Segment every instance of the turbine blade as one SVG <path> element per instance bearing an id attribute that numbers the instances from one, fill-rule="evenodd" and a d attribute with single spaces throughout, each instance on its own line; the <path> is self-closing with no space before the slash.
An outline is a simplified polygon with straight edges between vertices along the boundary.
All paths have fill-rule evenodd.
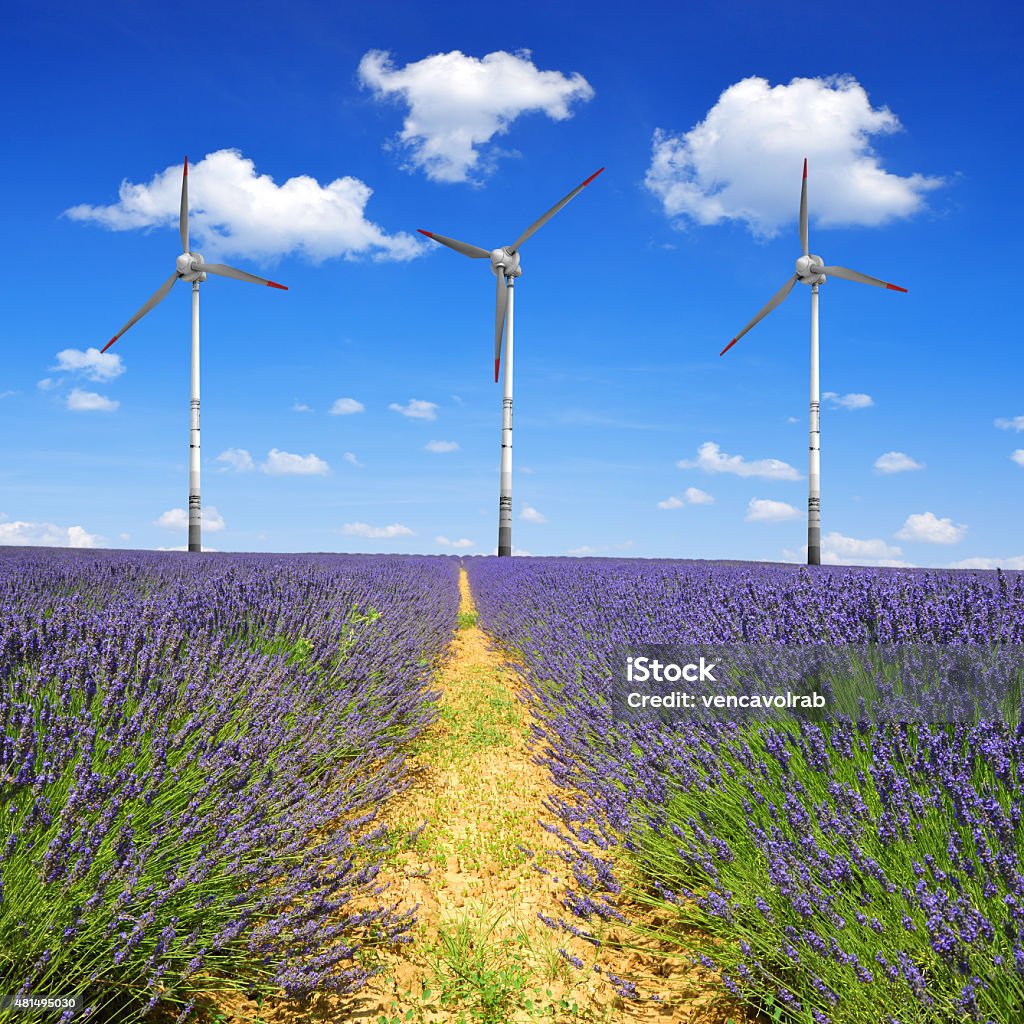
<path id="1" fill-rule="evenodd" d="M 823 266 L 822 271 L 826 275 L 855 282 L 882 287 L 892 290 L 906 293 L 907 289 L 869 276 L 859 272 L 838 266 Z"/>
<path id="2" fill-rule="evenodd" d="M 255 284 L 259 284 L 283 290 L 288 290 L 286 286 L 280 284 L 237 269 L 223 264 L 213 264 L 192 262 L 193 270 L 200 270 L 217 275 Z"/>
<path id="3" fill-rule="evenodd" d="M 579 185 L 550 209 L 546 213 L 527 228 L 509 248 L 511 252 L 517 251 L 521 245 L 558 212 L 585 187 L 603 171 L 603 166 Z"/>
<path id="4" fill-rule="evenodd" d="M 723 355 L 742 337 L 753 327 L 779 305 L 788 295 L 799 278 L 795 273 L 755 316 L 732 340 L 719 355 Z"/>
<path id="5" fill-rule="evenodd" d="M 497 278 L 495 336 L 495 356 L 494 360 L 495 374 L 495 382 L 498 383 L 501 352 L 507 305 L 507 285 L 503 269 L 499 267 Z"/>
<path id="6" fill-rule="evenodd" d="M 179 227 L 182 245 L 183 247 L 182 251 L 186 253 L 190 252 L 189 246 L 188 215 L 189 208 L 188 203 L 188 188 L 187 184 L 188 168 L 187 154 L 184 160 L 179 222 Z"/>
<path id="7" fill-rule="evenodd" d="M 422 234 L 458 252 L 471 258 L 490 258 L 490 252 L 479 247 L 450 238 L 429 232 L 422 229 L 416 229 Z"/>
<path id="8" fill-rule="evenodd" d="M 809 255 L 808 226 L 807 201 L 807 161 L 805 157 L 803 169 L 803 178 L 801 191 L 800 210 L 800 219 L 799 223 L 800 237 L 804 256 Z"/>
<path id="9" fill-rule="evenodd" d="M 105 352 L 131 327 L 165 298 L 180 275 L 176 270 L 171 276 L 104 347 L 100 352 Z"/>

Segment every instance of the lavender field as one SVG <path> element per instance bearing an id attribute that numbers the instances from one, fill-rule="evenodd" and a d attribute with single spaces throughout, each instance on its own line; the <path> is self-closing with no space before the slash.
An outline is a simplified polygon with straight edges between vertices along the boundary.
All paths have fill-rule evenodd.
<path id="1" fill-rule="evenodd" d="M 408 911 L 394 907 L 376 879 L 384 849 L 376 816 L 383 802 L 406 784 L 403 748 L 435 716 L 430 682 L 435 664 L 451 638 L 458 602 L 456 560 L 412 557 L 187 555 L 6 549 L 0 567 L 0 991 L 9 994 L 69 992 L 84 995 L 84 1013 L 104 1019 L 135 1019 L 151 1008 L 189 1010 L 196 992 L 352 991 L 367 977 L 360 949 L 401 937 L 409 926 Z M 16 1020 L 57 1019 L 57 1015 L 16 1012 Z"/>
<path id="2" fill-rule="evenodd" d="M 413 911 L 390 895 L 380 871 L 391 852 L 385 803 L 410 783 L 405 764 L 410 742 L 436 718 L 435 672 L 457 626 L 459 562 L 456 558 L 338 555 L 202 555 L 6 549 L 0 567 L 0 993 L 79 993 L 86 1015 L 103 1020 L 208 1016 L 218 991 L 270 996 L 358 992 L 379 961 L 374 949 L 409 938 Z M 465 558 L 480 623 L 518 667 L 533 722 L 535 756 L 550 772 L 548 811 L 568 873 L 562 904 L 539 916 L 554 932 L 592 938 L 607 921 L 643 936 L 653 909 L 661 947 L 700 964 L 758 1020 L 815 1024 L 1010 1022 L 1024 1020 L 1024 729 L 988 719 L 966 725 L 791 721 L 754 724 L 623 721 L 608 706 L 612 665 L 625 644 L 747 641 L 780 646 L 912 641 L 940 645 L 1024 644 L 1024 575 L 663 561 Z M 57 1013 L 0 1012 L 0 1019 L 57 1020 Z M 630 977 L 613 977 L 622 997 L 645 996 Z"/>
<path id="3" fill-rule="evenodd" d="M 518 653 L 536 725 L 537 750 L 558 787 L 550 802 L 571 876 L 561 916 L 547 919 L 553 929 L 593 937 L 601 920 L 625 921 L 623 906 L 657 908 L 660 941 L 708 968 L 749 1009 L 767 1020 L 843 1024 L 1024 1020 L 1024 804 L 1024 730 L 986 719 L 969 726 L 806 722 L 752 726 L 619 721 L 607 700 L 616 650 L 628 642 L 754 641 L 780 645 L 915 641 L 928 644 L 1021 644 L 1024 640 L 1024 577 L 1017 574 L 765 566 L 725 563 L 479 558 L 467 563 L 482 623 L 501 644 Z M 621 876 L 638 872 L 643 881 L 624 892 Z M 634 994 L 633 981 L 617 979 L 623 995 Z"/>

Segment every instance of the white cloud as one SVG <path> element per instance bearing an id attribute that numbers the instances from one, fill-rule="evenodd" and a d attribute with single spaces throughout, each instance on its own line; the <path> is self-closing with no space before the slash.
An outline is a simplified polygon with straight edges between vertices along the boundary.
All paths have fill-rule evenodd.
<path id="1" fill-rule="evenodd" d="M 425 450 L 434 453 L 448 453 L 459 450 L 460 447 L 456 441 L 432 440 L 425 445 Z"/>
<path id="2" fill-rule="evenodd" d="M 357 468 L 364 468 L 364 464 L 361 463 L 354 452 L 346 451 L 343 456 L 344 461 L 352 465 Z"/>
<path id="3" fill-rule="evenodd" d="M 1024 466 L 1024 449 L 1017 449 L 1012 453 L 1010 457 L 1012 461 L 1019 465 Z"/>
<path id="4" fill-rule="evenodd" d="M 582 75 L 540 70 L 532 63 L 530 51 L 495 51 L 478 60 L 457 50 L 433 55 L 396 69 L 387 51 L 371 50 L 362 57 L 358 71 L 360 81 L 380 99 L 392 97 L 402 100 L 409 109 L 397 141 L 409 151 L 409 168 L 421 168 L 431 180 L 449 182 L 467 181 L 471 171 L 486 173 L 495 163 L 496 151 L 483 148 L 496 136 L 506 134 L 514 121 L 524 113 L 538 111 L 559 122 L 570 117 L 573 102 L 590 100 L 595 93 Z"/>
<path id="5" fill-rule="evenodd" d="M 256 173 L 254 163 L 235 149 L 222 149 L 189 166 L 190 238 L 192 245 L 227 257 L 231 254 L 266 260 L 297 252 L 315 263 L 334 257 L 354 258 L 369 255 L 378 260 L 408 260 L 423 250 L 412 234 L 404 232 L 389 235 L 364 215 L 373 190 L 355 177 L 338 178 L 324 186 L 308 175 L 296 176 L 278 186 L 269 175 Z M 95 222 L 115 231 L 178 226 L 182 165 L 173 165 L 155 174 L 147 185 L 121 181 L 118 202 L 107 206 L 77 205 L 64 212 L 72 219 Z"/>
<path id="6" fill-rule="evenodd" d="M 90 534 L 81 526 L 60 527 L 51 523 L 20 521 L 0 522 L 0 545 L 64 547 L 75 548 L 96 548 L 102 544 L 103 538 L 99 535 Z"/>
<path id="7" fill-rule="evenodd" d="M 950 564 L 948 568 L 957 569 L 992 569 L 1001 568 L 1005 570 L 1013 570 L 1020 571 L 1024 570 L 1024 555 L 1003 558 L 983 557 L 976 557 L 959 560 Z"/>
<path id="8" fill-rule="evenodd" d="M 834 531 L 825 535 L 822 539 L 821 559 L 824 564 L 854 565 L 869 565 L 903 567 L 909 567 L 910 563 L 901 559 L 902 552 L 899 547 L 889 545 L 882 539 L 860 539 L 849 537 Z M 804 552 L 806 557 L 806 546 Z"/>
<path id="9" fill-rule="evenodd" d="M 715 500 L 712 495 L 696 487 L 688 487 L 682 498 L 673 496 L 657 503 L 657 508 L 669 510 L 681 508 L 688 504 L 695 505 L 712 504 Z"/>
<path id="10" fill-rule="evenodd" d="M 520 513 L 520 519 L 529 522 L 537 524 L 542 524 L 547 522 L 546 517 L 536 509 L 529 505 L 522 505 Z"/>
<path id="11" fill-rule="evenodd" d="M 85 350 L 67 349 L 57 353 L 57 365 L 50 369 L 57 371 L 83 374 L 87 379 L 97 382 L 108 382 L 120 376 L 125 370 L 119 354 L 110 352 L 102 353 L 95 346 Z"/>
<path id="12" fill-rule="evenodd" d="M 871 396 L 863 393 L 850 393 L 843 395 L 833 392 L 825 392 L 822 397 L 830 402 L 834 408 L 844 408 L 851 411 L 870 407 L 875 404 Z"/>
<path id="13" fill-rule="evenodd" d="M 1010 418 L 998 418 L 994 421 L 994 425 L 1001 429 L 1008 430 L 1012 429 L 1018 432 L 1024 431 L 1024 416 L 1017 416 Z"/>
<path id="14" fill-rule="evenodd" d="M 566 552 L 568 556 L 579 557 L 585 557 L 590 556 L 596 553 L 598 549 L 588 545 L 584 545 L 570 549 Z"/>
<path id="15" fill-rule="evenodd" d="M 153 524 L 159 527 L 175 530 L 183 530 L 188 528 L 188 512 L 182 508 L 174 508 L 163 512 Z M 213 505 L 201 508 L 201 524 L 204 531 L 217 532 L 225 529 L 225 523 L 223 517 Z"/>
<path id="16" fill-rule="evenodd" d="M 0 400 L 17 395 L 19 392 L 15 390 L 8 389 L 0 393 Z"/>
<path id="17" fill-rule="evenodd" d="M 304 413 L 313 412 L 312 407 L 305 403 L 295 402 L 292 407 L 292 411 L 300 413 Z"/>
<path id="18" fill-rule="evenodd" d="M 474 541 L 464 538 L 456 540 L 450 540 L 444 536 L 438 536 L 434 539 L 436 544 L 443 547 L 449 547 L 455 549 L 465 549 L 474 546 Z"/>
<path id="19" fill-rule="evenodd" d="M 801 477 L 795 468 L 777 459 L 763 459 L 749 462 L 739 455 L 728 455 L 721 453 L 719 444 L 710 441 L 702 444 L 698 450 L 697 460 L 679 460 L 676 465 L 681 469 L 698 468 L 710 473 L 730 473 L 743 477 L 756 477 L 781 480 L 797 480 Z"/>
<path id="20" fill-rule="evenodd" d="M 798 518 L 801 514 L 799 510 L 788 503 L 766 499 L 752 498 L 749 503 L 745 522 L 778 522 Z"/>
<path id="21" fill-rule="evenodd" d="M 706 492 L 696 487 L 688 487 L 684 493 L 684 497 L 687 502 L 691 504 L 709 504 L 714 503 L 715 498 Z"/>
<path id="22" fill-rule="evenodd" d="M 887 107 L 873 108 L 863 87 L 850 76 L 794 79 L 787 85 L 770 86 L 765 78 L 749 77 L 728 87 L 700 123 L 678 136 L 658 129 L 654 133 L 652 159 L 644 184 L 661 200 L 666 214 L 707 225 L 730 220 L 744 222 L 756 236 L 770 237 L 797 218 L 802 159 L 808 158 L 809 207 L 813 220 L 821 226 L 850 225 L 877 226 L 895 218 L 910 216 L 924 207 L 924 193 L 943 185 L 943 179 L 915 173 L 904 177 L 885 171 L 871 145 L 871 137 L 900 131 L 900 120 Z"/>
<path id="23" fill-rule="evenodd" d="M 390 409 L 410 418 L 432 420 L 436 420 L 437 403 L 416 399 L 411 399 L 405 407 L 395 402 L 388 405 Z"/>
<path id="24" fill-rule="evenodd" d="M 919 463 L 905 453 L 894 451 L 890 451 L 880 456 L 874 463 L 874 467 L 879 473 L 890 474 L 907 471 L 918 470 L 925 468 L 925 464 Z"/>
<path id="25" fill-rule="evenodd" d="M 349 397 L 345 397 L 335 400 L 330 410 L 330 415 L 350 415 L 360 413 L 365 410 L 365 406 L 359 401 Z"/>
<path id="26" fill-rule="evenodd" d="M 36 385 L 40 390 L 49 390 L 57 386 L 57 382 L 50 378 L 45 378 L 38 381 Z"/>
<path id="27" fill-rule="evenodd" d="M 118 410 L 119 402 L 96 393 L 75 388 L 68 394 L 66 404 L 68 409 L 72 411 L 89 411 L 112 412 Z"/>
<path id="28" fill-rule="evenodd" d="M 247 450 L 239 448 L 229 448 L 216 457 L 215 461 L 225 463 L 224 470 L 230 468 L 238 472 L 250 471 L 254 469 L 254 462 L 251 455 Z"/>
<path id="29" fill-rule="evenodd" d="M 263 472 L 272 475 L 326 475 L 331 471 L 328 463 L 311 453 L 305 456 L 281 451 L 275 448 L 270 450 L 265 461 L 260 467 Z"/>
<path id="30" fill-rule="evenodd" d="M 948 544 L 956 543 L 962 540 L 968 529 L 965 524 L 954 525 L 953 521 L 949 518 L 938 519 L 932 511 L 908 516 L 903 527 L 894 535 L 901 540 L 916 541 L 929 543 Z"/>
<path id="31" fill-rule="evenodd" d="M 411 529 L 401 524 L 394 524 L 382 527 L 375 527 L 365 523 L 358 522 L 343 524 L 342 531 L 346 535 L 377 539 L 382 538 L 392 538 L 402 536 L 410 536 L 414 535 Z"/>

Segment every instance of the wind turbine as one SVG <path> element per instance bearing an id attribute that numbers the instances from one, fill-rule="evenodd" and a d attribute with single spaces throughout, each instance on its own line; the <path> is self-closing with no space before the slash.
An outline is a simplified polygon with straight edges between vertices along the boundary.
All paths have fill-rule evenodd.
<path id="1" fill-rule="evenodd" d="M 165 298 L 178 279 L 192 283 L 190 438 L 190 460 L 188 518 L 188 551 L 201 552 L 200 457 L 199 315 L 199 285 L 211 273 L 217 275 L 285 290 L 286 286 L 259 277 L 223 264 L 207 264 L 199 253 L 190 251 L 188 225 L 188 164 L 186 155 L 184 160 L 179 221 L 179 227 L 183 253 L 177 257 L 175 271 L 168 279 L 105 346 L 101 351 L 105 352 L 131 327 Z"/>
<path id="2" fill-rule="evenodd" d="M 810 419 L 809 450 L 808 546 L 808 565 L 819 565 L 821 552 L 820 509 L 820 411 L 819 388 L 819 324 L 818 301 L 819 287 L 829 276 L 906 293 L 907 289 L 840 266 L 825 265 L 820 256 L 809 254 L 808 236 L 807 189 L 807 161 L 805 157 L 800 202 L 799 226 L 803 255 L 796 260 L 796 272 L 755 316 L 719 354 L 724 355 L 741 337 L 785 300 L 797 281 L 811 286 Z"/>
<path id="3" fill-rule="evenodd" d="M 498 548 L 498 556 L 512 556 L 511 528 L 512 516 L 511 487 L 513 367 L 513 310 L 514 280 L 522 274 L 519 249 L 525 242 L 603 171 L 603 166 L 574 189 L 534 222 L 509 246 L 488 251 L 480 247 L 420 229 L 420 233 L 470 258 L 490 260 L 491 271 L 496 275 L 496 305 L 494 362 L 495 382 L 498 383 L 503 333 L 505 333 L 505 363 L 501 441 Z M 507 320 L 507 332 L 503 331 Z"/>

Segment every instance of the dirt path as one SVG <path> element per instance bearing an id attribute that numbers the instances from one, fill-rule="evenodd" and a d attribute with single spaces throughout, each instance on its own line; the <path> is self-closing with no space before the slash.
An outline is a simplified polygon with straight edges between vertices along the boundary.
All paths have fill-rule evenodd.
<path id="1" fill-rule="evenodd" d="M 402 844 L 382 874 L 390 881 L 389 897 L 407 907 L 419 904 L 411 943 L 375 953 L 383 970 L 358 995 L 341 1000 L 322 998 L 300 1010 L 285 1003 L 263 1008 L 259 1019 L 270 1024 L 316 1020 L 359 1021 L 381 1024 L 454 1022 L 508 1024 L 530 1021 L 685 1021 L 694 1024 L 724 1024 L 731 1016 L 716 1006 L 712 988 L 690 968 L 671 967 L 664 958 L 604 950 L 545 926 L 536 916 L 567 917 L 559 902 L 564 864 L 554 856 L 559 842 L 539 824 L 550 783 L 546 770 L 533 762 L 527 747 L 529 714 L 514 693 L 520 679 L 477 624 L 465 570 L 460 573 L 460 625 L 436 682 L 441 692 L 438 721 L 413 744 L 409 763 L 412 785 L 383 812 L 395 835 L 407 835 L 425 825 L 413 841 Z M 601 975 L 607 972 L 640 980 L 642 991 L 659 995 L 661 1001 L 624 1002 Z M 227 1014 L 227 1021 L 257 1020 L 236 1004 Z M 585 961 L 584 971 L 568 965 L 559 948 Z"/>

